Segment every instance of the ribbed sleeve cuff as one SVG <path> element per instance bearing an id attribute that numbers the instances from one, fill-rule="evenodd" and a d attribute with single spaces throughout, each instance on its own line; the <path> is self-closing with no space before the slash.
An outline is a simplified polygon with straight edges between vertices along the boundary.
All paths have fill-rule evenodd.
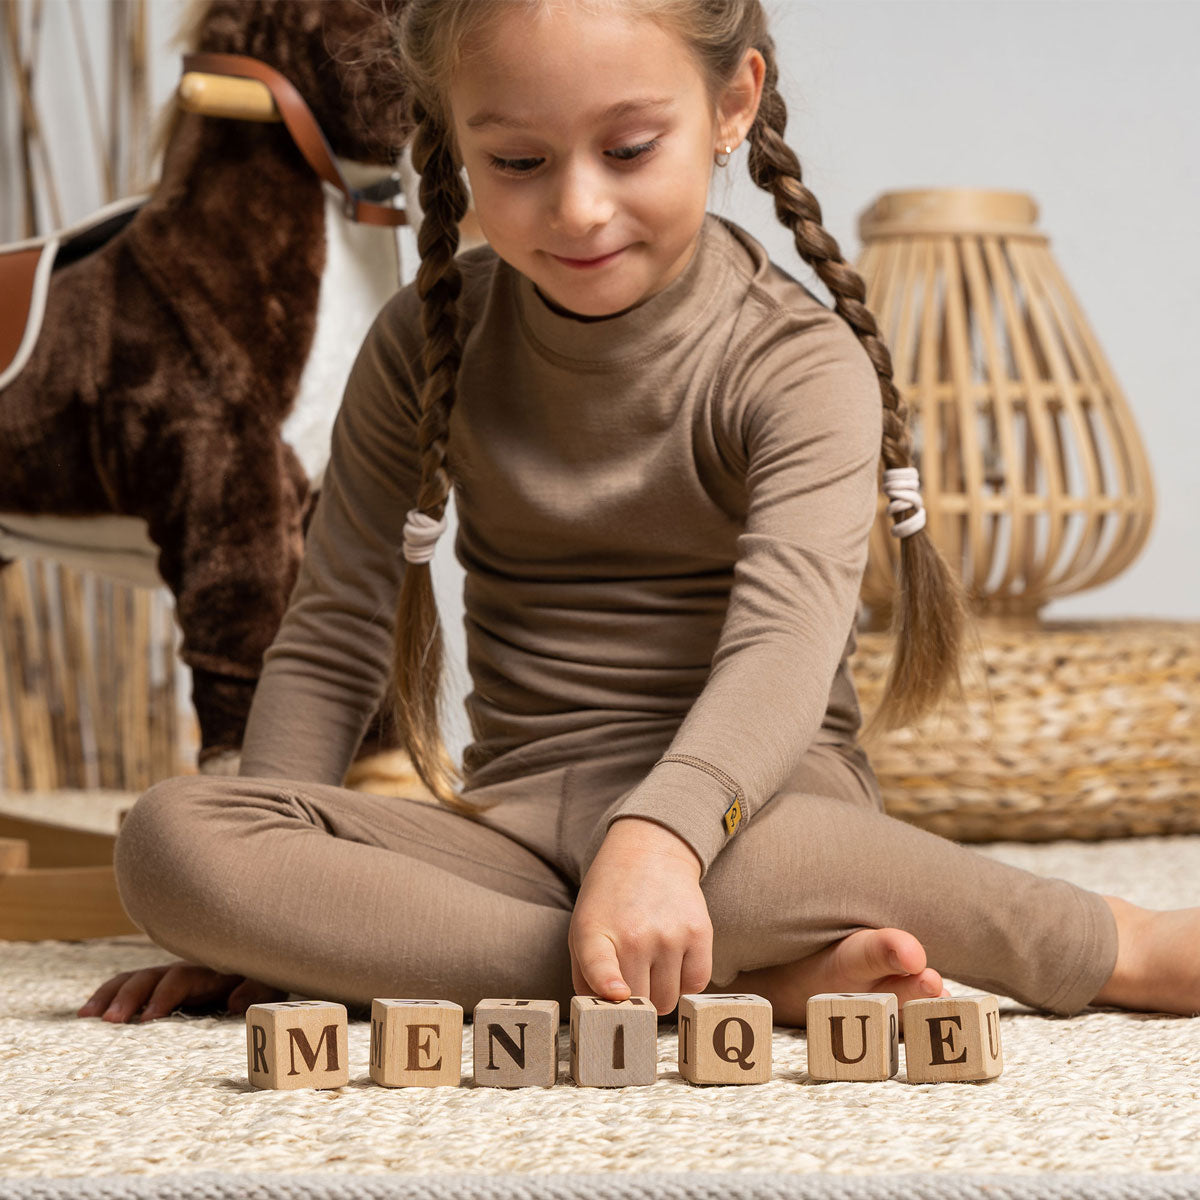
<path id="1" fill-rule="evenodd" d="M 622 817 L 635 816 L 654 821 L 675 833 L 694 850 L 702 864 L 700 880 L 704 878 L 713 860 L 740 828 L 746 815 L 745 802 L 736 789 L 702 767 L 679 761 L 659 762 L 638 786 L 630 791 L 617 807 L 608 812 L 593 835 L 586 857 L 586 866 L 590 865 L 613 822 Z"/>

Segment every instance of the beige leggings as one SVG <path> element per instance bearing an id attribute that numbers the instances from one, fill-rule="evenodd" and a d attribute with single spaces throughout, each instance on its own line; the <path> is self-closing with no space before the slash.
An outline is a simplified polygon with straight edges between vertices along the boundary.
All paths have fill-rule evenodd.
<path id="1" fill-rule="evenodd" d="M 455 1001 L 468 1013 L 486 996 L 557 999 L 564 1014 L 574 993 L 567 936 L 578 885 L 598 846 L 597 823 L 654 764 L 643 749 L 582 759 L 573 765 L 472 785 L 471 797 L 500 797 L 501 804 L 476 818 L 440 806 L 282 778 L 179 776 L 156 783 L 141 796 L 122 825 L 114 855 L 119 894 L 131 918 L 156 944 L 188 961 L 253 978 L 300 995 L 340 1001 L 363 1016 L 374 997 L 422 995 Z M 1065 1016 L 1081 1010 L 1106 982 L 1116 961 L 1117 926 L 1100 894 L 1004 864 L 883 813 L 874 776 L 828 746 L 815 745 L 773 801 L 744 823 L 701 880 L 714 932 L 711 992 L 725 989 L 737 972 L 805 957 L 863 927 L 900 927 L 921 940 L 931 965 L 950 979 Z"/>

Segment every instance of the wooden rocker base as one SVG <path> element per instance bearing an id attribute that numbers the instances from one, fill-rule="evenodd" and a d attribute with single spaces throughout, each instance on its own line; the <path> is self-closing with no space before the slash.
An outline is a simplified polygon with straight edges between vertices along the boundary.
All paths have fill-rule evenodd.
<path id="1" fill-rule="evenodd" d="M 142 933 L 125 912 L 119 898 L 112 861 L 115 837 L 2 813 L 0 817 L 0 940 L 18 941 L 77 940 Z"/>

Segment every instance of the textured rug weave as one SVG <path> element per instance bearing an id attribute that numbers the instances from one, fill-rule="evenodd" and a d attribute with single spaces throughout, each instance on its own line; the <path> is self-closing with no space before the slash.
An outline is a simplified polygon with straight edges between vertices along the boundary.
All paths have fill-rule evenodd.
<path id="1" fill-rule="evenodd" d="M 0 1200 L 100 1197 L 435 1198 L 779 1197 L 1096 1197 L 1200 1197 L 1200 1019 L 1097 1008 L 1067 1019 L 1042 1015 L 1001 997 L 1004 1073 L 987 1083 L 912 1085 L 901 1075 L 881 1083 L 816 1083 L 807 1077 L 804 1031 L 775 1026 L 772 1080 L 757 1086 L 695 1087 L 678 1076 L 676 1026 L 659 1026 L 657 1083 L 650 1087 L 578 1088 L 567 1074 L 565 1025 L 560 1034 L 560 1077 L 556 1087 L 507 1090 L 473 1086 L 470 1022 L 464 1027 L 464 1082 L 460 1087 L 387 1089 L 369 1080 L 369 1023 L 350 1022 L 350 1084 L 328 1091 L 260 1091 L 247 1084 L 244 1019 L 177 1015 L 145 1025 L 116 1026 L 72 1014 L 101 981 L 116 973 L 173 958 L 139 935 L 83 942 L 0 943 Z M 1156 908 L 1200 903 L 1200 835 L 1091 843 L 990 844 L 979 852 Z"/>

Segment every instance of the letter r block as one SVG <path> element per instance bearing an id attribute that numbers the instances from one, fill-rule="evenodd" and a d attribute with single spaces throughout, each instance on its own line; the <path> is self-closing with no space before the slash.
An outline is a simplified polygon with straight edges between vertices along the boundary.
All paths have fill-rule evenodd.
<path id="1" fill-rule="evenodd" d="M 633 996 L 619 1002 L 608 1001 L 598 997 L 574 995 L 571 1002 L 570 1019 L 570 1072 L 578 1086 L 616 1087 L 653 1084 L 657 1077 L 657 1009 L 648 997 Z"/>
<path id="2" fill-rule="evenodd" d="M 702 993 L 681 995 L 678 1006 L 678 1070 L 684 1079 L 694 1084 L 755 1084 L 770 1082 L 772 1067 L 773 1012 L 769 999 L 753 994 L 731 994 Z"/>
<path id="3" fill-rule="evenodd" d="M 473 1009 L 473 1066 L 475 1083 L 479 1086 L 512 1087 L 536 1086 L 551 1087 L 556 1084 L 558 1072 L 559 1005 L 556 1000 L 484 998 Z"/>
<path id="4" fill-rule="evenodd" d="M 340 1087 L 349 1084 L 347 1008 L 343 1004 L 318 1000 L 297 1000 L 250 1005 L 246 1011 L 249 1083 L 256 1087 L 275 1090 L 306 1088 L 324 1089 Z"/>
<path id="5" fill-rule="evenodd" d="M 981 1081 L 999 1076 L 1003 1068 L 997 997 L 991 994 L 976 993 L 951 997 L 910 1000 L 903 1005 L 903 1017 L 907 1079 L 914 1083 L 932 1083 L 950 1081 Z"/>
<path id="6" fill-rule="evenodd" d="M 810 996 L 806 1009 L 807 1070 L 811 1079 L 825 1081 L 881 1081 L 891 1078 L 899 1070 L 898 997 L 893 993 L 823 993 Z"/>
<path id="7" fill-rule="evenodd" d="M 461 1083 L 463 1008 L 452 1001 L 428 999 L 376 998 L 372 1001 L 369 1069 L 372 1080 L 385 1087 L 457 1085 Z"/>

